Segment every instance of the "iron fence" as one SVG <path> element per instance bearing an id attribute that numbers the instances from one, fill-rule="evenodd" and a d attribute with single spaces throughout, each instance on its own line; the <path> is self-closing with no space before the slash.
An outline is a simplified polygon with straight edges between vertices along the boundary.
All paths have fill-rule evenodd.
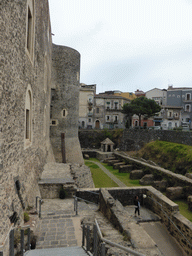
<path id="1" fill-rule="evenodd" d="M 120 249 L 124 251 L 129 253 L 130 256 L 144 256 L 144 254 L 142 254 L 131 249 L 123 246 L 119 244 L 112 242 L 104 238 L 103 237 L 97 221 L 95 218 L 95 224 L 93 227 L 93 236 L 91 236 L 90 231 L 90 226 L 88 225 L 83 225 L 82 240 L 82 246 L 88 254 L 88 255 L 93 256 L 105 256 L 106 254 L 106 249 L 105 245 L 107 244 L 113 247 L 119 248 Z"/>

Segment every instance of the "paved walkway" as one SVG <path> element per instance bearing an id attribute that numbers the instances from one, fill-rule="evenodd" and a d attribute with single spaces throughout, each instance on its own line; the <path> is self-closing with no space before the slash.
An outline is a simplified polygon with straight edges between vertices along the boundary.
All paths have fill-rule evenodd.
<path id="1" fill-rule="evenodd" d="M 108 170 L 100 163 L 95 161 L 88 161 L 91 162 L 99 166 L 102 170 L 104 172 L 116 183 L 119 187 L 126 187 L 126 185 L 122 182 L 114 175 Z"/>
<path id="2" fill-rule="evenodd" d="M 38 232 L 38 239 L 36 248 L 39 249 L 49 248 L 56 247 L 64 247 L 77 246 L 77 241 L 75 235 L 75 231 L 72 219 L 71 218 L 67 218 L 61 215 L 57 215 L 55 216 L 51 216 L 45 217 L 39 221 L 38 228 L 37 226 Z"/>
<path id="3" fill-rule="evenodd" d="M 26 256 L 54 256 L 52 255 L 59 256 L 87 256 L 87 253 L 80 247 L 70 247 L 66 248 L 54 248 L 39 250 L 32 250 L 25 253 Z"/>

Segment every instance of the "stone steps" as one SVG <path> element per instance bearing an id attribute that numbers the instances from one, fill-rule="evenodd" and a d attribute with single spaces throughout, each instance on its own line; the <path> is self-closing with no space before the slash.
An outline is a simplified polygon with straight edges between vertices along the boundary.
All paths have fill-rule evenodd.
<path id="1" fill-rule="evenodd" d="M 27 256 L 60 256 L 68 255 L 66 256 L 87 256 L 87 254 L 84 250 L 83 248 L 79 247 L 64 247 L 60 248 L 56 248 L 42 249 L 37 249 L 29 251 L 28 251 L 24 254 Z"/>

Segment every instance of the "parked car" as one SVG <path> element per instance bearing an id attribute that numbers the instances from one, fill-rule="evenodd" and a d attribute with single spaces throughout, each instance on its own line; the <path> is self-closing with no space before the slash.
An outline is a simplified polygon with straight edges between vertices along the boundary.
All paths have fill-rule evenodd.
<path id="1" fill-rule="evenodd" d="M 161 130 L 161 126 L 153 126 L 149 127 L 150 131 L 151 129 L 156 130 Z"/>

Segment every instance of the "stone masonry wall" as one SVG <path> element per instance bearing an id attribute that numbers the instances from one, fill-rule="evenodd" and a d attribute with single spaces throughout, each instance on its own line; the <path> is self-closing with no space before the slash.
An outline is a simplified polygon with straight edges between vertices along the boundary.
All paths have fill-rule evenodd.
<path id="1" fill-rule="evenodd" d="M 163 194 L 152 187 L 146 186 L 147 187 L 133 188 L 119 188 L 101 189 L 100 194 L 100 209 L 103 214 L 107 217 L 120 232 L 125 232 L 131 240 L 131 235 L 123 218 L 122 218 L 124 210 L 118 202 L 119 201 L 125 205 L 133 204 L 134 195 L 138 195 L 140 199 L 143 197 L 143 193 L 147 196 L 142 203 L 148 208 L 158 215 L 159 215 L 169 231 L 175 238 L 183 248 L 188 255 L 192 255 L 192 223 L 180 214 L 178 205 L 173 202 L 163 195 Z"/>
<path id="2" fill-rule="evenodd" d="M 144 144 L 148 143 L 151 141 L 159 140 L 177 143 L 183 144 L 187 145 L 192 146 L 192 134 L 191 132 L 168 130 L 153 130 L 137 129 L 139 130 L 133 129 L 128 129 L 124 130 L 123 135 L 121 142 L 119 146 L 120 150 L 127 151 L 138 150 L 144 146 Z"/>
<path id="3" fill-rule="evenodd" d="M 70 169 L 72 170 L 70 171 L 72 175 L 76 185 L 79 188 L 93 188 L 95 187 L 93 182 L 92 175 L 90 169 L 90 168 L 85 165 L 73 164 L 71 164 Z"/>
<path id="4" fill-rule="evenodd" d="M 0 51 L 1 53 L 0 60 L 1 72 L 0 95 L 1 121 L 0 125 L 1 139 L 1 150 L 0 177 L 0 202 L 1 206 L 0 217 L 0 244 L 4 243 L 5 237 L 11 225 L 9 218 L 15 211 L 19 218 L 18 223 L 23 221 L 23 210 L 29 205 L 33 205 L 35 201 L 35 196 L 40 194 L 37 181 L 44 165 L 50 147 L 49 134 L 49 125 L 50 93 L 51 59 L 52 45 L 48 2 L 47 0 L 37 1 L 30 1 L 35 2 L 33 15 L 34 29 L 32 32 L 34 54 L 30 55 L 26 42 L 27 34 L 28 6 L 29 0 L 20 0 L 16 1 L 4 0 L 0 2 L 2 10 L 0 17 L 1 37 Z M 30 113 L 31 135 L 30 139 L 26 139 L 26 100 L 29 88 L 31 98 Z M 19 180 L 20 186 L 19 195 L 15 185 L 17 180 Z"/>
<path id="5" fill-rule="evenodd" d="M 53 45 L 53 72 L 52 70 L 53 82 L 54 94 L 51 101 L 52 109 L 51 113 L 52 119 L 56 121 L 56 125 L 52 125 L 50 129 L 51 133 L 51 141 L 56 159 L 57 162 L 62 162 L 61 143 L 61 133 L 65 133 L 65 145 L 66 163 L 75 163 L 84 164 L 79 141 L 78 137 L 78 133 L 79 97 L 79 83 L 80 61 L 80 54 L 75 50 L 71 48 L 67 47 Z M 65 110 L 65 116 L 63 116 L 63 110 Z"/>

